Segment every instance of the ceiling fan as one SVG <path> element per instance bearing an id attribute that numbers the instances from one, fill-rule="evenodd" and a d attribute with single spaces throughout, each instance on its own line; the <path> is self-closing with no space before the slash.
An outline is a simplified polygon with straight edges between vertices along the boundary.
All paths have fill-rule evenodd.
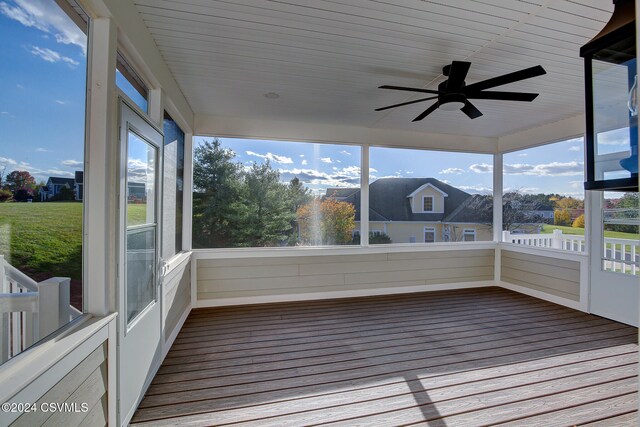
<path id="1" fill-rule="evenodd" d="M 396 104 L 376 109 L 375 111 L 380 111 L 430 100 L 437 99 L 435 103 L 415 118 L 413 122 L 420 121 L 437 109 L 449 111 L 459 110 L 466 114 L 469 118 L 474 119 L 483 115 L 468 99 L 485 99 L 509 101 L 522 101 L 531 102 L 537 97 L 538 93 L 526 93 L 499 91 L 486 91 L 488 89 L 546 74 L 545 70 L 540 65 L 521 70 L 468 85 L 464 82 L 471 64 L 472 63 L 463 61 L 453 61 L 450 65 L 443 66 L 443 73 L 448 79 L 438 85 L 438 90 L 385 85 L 378 87 L 385 89 L 434 94 L 434 96 Z"/>

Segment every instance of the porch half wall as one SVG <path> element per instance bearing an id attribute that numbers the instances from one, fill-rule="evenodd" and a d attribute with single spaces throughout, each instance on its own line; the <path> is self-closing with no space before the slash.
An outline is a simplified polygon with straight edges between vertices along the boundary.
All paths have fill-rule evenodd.
<path id="1" fill-rule="evenodd" d="M 216 251 L 195 251 L 193 259 L 196 265 L 194 282 L 197 290 L 197 306 L 201 307 L 359 296 L 414 292 L 495 285 L 495 244 L 482 244 L 442 248 L 435 247 L 426 249 L 373 247 L 362 250 L 335 249 L 331 250 L 311 249 L 302 249 L 293 254 L 286 250 L 278 250 L 247 252 L 237 251 L 237 256 L 233 256 L 233 249 L 223 254 Z"/>

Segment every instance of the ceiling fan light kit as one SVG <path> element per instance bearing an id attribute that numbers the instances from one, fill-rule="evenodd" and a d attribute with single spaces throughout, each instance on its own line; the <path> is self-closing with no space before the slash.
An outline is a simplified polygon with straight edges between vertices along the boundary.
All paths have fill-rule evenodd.
<path id="1" fill-rule="evenodd" d="M 540 65 L 478 82 L 470 85 L 466 85 L 465 79 L 472 63 L 463 61 L 454 61 L 449 65 L 443 66 L 443 73 L 448 79 L 438 85 L 438 90 L 385 85 L 378 88 L 431 94 L 432 96 L 379 108 L 374 111 L 380 111 L 430 100 L 437 101 L 412 121 L 420 121 L 437 109 L 448 111 L 460 110 L 470 118 L 474 119 L 483 115 L 469 100 L 476 99 L 531 102 L 537 97 L 538 93 L 529 93 L 494 91 L 486 91 L 488 89 L 531 78 L 546 74 L 546 72 Z"/>

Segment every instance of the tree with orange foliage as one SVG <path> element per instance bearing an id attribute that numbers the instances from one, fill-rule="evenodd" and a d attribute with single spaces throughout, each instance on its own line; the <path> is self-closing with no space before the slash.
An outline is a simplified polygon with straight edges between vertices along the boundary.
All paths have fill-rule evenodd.
<path id="1" fill-rule="evenodd" d="M 349 203 L 328 198 L 324 200 L 315 199 L 311 202 L 300 207 L 297 212 L 300 239 L 304 244 L 319 245 L 332 245 L 347 244 L 352 241 L 352 232 L 355 227 L 355 209 L 353 205 Z"/>

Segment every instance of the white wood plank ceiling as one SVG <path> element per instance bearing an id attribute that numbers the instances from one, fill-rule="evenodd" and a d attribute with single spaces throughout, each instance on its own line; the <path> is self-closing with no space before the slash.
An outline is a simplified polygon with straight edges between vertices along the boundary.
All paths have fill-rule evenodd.
<path id="1" fill-rule="evenodd" d="M 135 4 L 174 76 L 196 114 L 230 117 L 324 123 L 451 134 L 496 137 L 580 114 L 584 112 L 583 63 L 577 52 L 607 23 L 613 9 L 611 0 L 195 0 L 135 0 Z M 473 102 L 485 115 L 472 121 L 461 112 L 437 111 L 419 123 L 410 121 L 430 105 L 431 101 L 377 113 L 374 108 L 418 98 L 406 93 L 377 89 L 382 84 L 435 88 L 443 79 L 441 68 L 453 60 L 472 61 L 466 84 L 540 64 L 547 70 L 547 75 L 495 89 L 539 92 L 540 96 L 532 103 L 479 100 Z M 268 99 L 263 95 L 272 92 L 279 94 L 279 99 Z"/>

